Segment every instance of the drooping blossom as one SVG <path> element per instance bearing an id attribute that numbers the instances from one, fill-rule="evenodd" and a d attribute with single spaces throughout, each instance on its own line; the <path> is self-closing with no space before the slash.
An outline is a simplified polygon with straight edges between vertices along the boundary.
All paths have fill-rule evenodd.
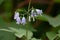
<path id="1" fill-rule="evenodd" d="M 42 17 L 42 12 L 43 14 L 42 10 L 38 9 L 34 9 L 36 10 L 32 10 L 31 13 L 32 18 L 34 16 L 41 15 Z"/>
<path id="2" fill-rule="evenodd" d="M 21 22 L 21 21 L 20 17 L 17 17 L 16 20 L 16 24 L 20 24 Z"/>
<path id="3" fill-rule="evenodd" d="M 24 17 L 23 16 L 21 24 L 22 23 L 24 26 L 26 23 L 26 18 Z"/>
<path id="4" fill-rule="evenodd" d="M 37 14 L 42 16 L 42 12 L 43 14 L 42 10 L 36 9 Z"/>
<path id="5" fill-rule="evenodd" d="M 31 17 L 37 16 L 36 15 L 36 11 L 35 13 L 33 9 L 31 12 Z"/>

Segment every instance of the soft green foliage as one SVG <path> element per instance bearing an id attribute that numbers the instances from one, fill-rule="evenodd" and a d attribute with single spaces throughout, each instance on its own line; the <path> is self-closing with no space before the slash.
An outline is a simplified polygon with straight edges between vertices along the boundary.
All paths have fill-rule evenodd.
<path id="1" fill-rule="evenodd" d="M 54 40 L 57 36 L 58 35 L 54 32 L 47 32 L 46 34 L 49 39 L 50 40 Z"/>

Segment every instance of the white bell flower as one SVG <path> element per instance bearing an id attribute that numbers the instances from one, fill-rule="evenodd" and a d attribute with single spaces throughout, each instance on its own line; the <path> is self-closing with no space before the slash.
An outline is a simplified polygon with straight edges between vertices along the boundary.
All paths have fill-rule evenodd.
<path id="1" fill-rule="evenodd" d="M 19 12 L 15 12 L 14 17 L 14 19 L 18 19 L 16 18 L 19 17 Z"/>
<path id="2" fill-rule="evenodd" d="M 22 22 L 21 22 L 24 26 L 26 24 L 26 20 L 24 16 L 22 19 Z"/>
<path id="3" fill-rule="evenodd" d="M 35 18 L 33 16 L 33 21 L 35 21 Z"/>
<path id="4" fill-rule="evenodd" d="M 28 21 L 31 22 L 31 16 L 29 16 Z"/>

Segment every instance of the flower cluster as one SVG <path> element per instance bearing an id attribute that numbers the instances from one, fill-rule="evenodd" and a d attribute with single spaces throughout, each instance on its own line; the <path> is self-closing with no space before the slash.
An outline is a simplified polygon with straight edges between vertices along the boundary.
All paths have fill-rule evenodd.
<path id="1" fill-rule="evenodd" d="M 43 14 L 42 10 L 36 9 L 35 10 L 31 10 L 31 13 L 28 18 L 28 21 L 31 22 L 31 17 L 33 20 L 34 22 L 35 20 L 35 18 L 33 17 L 40 15 L 42 16 L 42 12 Z M 22 19 L 20 18 L 19 13 L 20 12 L 15 12 L 14 19 L 16 20 L 16 24 L 21 24 L 25 25 L 26 23 L 26 19 L 23 15 Z"/>

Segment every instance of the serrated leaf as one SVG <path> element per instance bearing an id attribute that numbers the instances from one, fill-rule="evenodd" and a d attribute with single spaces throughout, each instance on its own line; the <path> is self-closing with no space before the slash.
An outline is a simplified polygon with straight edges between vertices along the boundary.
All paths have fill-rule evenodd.
<path id="1" fill-rule="evenodd" d="M 58 35 L 54 32 L 47 32 L 46 34 L 49 40 L 54 40 L 57 36 Z"/>

